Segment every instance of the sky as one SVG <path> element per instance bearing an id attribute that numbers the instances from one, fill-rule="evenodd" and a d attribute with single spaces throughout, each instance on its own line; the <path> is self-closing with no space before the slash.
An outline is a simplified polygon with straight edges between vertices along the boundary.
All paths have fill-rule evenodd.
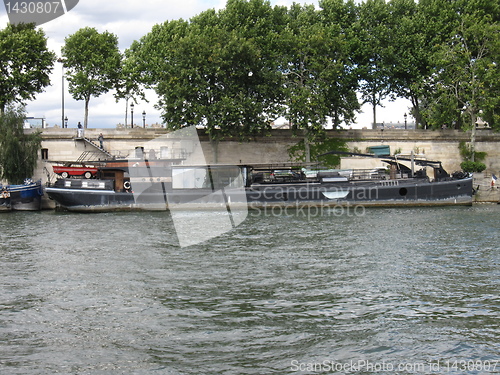
<path id="1" fill-rule="evenodd" d="M 134 40 L 138 40 L 149 32 L 155 24 L 159 24 L 168 20 L 181 19 L 188 19 L 208 9 L 221 9 L 225 7 L 226 0 L 184 0 L 180 1 L 170 0 L 80 0 L 76 6 L 65 14 L 40 26 L 48 39 L 48 47 L 60 58 L 64 39 L 84 27 L 94 27 L 100 32 L 108 31 L 117 35 L 122 52 L 131 45 Z M 64 112 L 68 120 L 68 127 L 76 127 L 77 123 L 84 121 L 84 101 L 75 101 L 67 90 L 67 83 L 62 81 L 62 64 L 56 62 L 51 77 L 51 85 L 45 88 L 45 92 L 38 94 L 35 100 L 27 103 L 28 117 L 43 118 L 48 126 L 61 125 L 63 93 L 64 91 Z M 89 104 L 89 128 L 115 128 L 119 123 L 124 125 L 126 106 L 125 99 L 117 102 L 111 92 L 100 96 L 91 98 Z M 146 124 L 162 123 L 160 110 L 154 108 L 158 98 L 151 89 L 147 94 L 148 102 L 139 102 L 134 107 L 134 122 L 136 126 L 143 126 L 142 112 L 146 113 Z M 409 113 L 410 102 L 404 99 L 399 99 L 394 102 L 384 102 L 384 108 L 377 107 L 377 122 L 404 122 L 404 113 Z M 366 104 L 357 116 L 357 122 L 352 128 L 370 127 L 372 120 L 372 108 Z M 0 29 L 4 28 L 9 21 L 5 8 L 0 6 Z M 271 0 L 271 5 L 291 5 L 293 0 Z M 317 5 L 317 1 L 295 1 L 301 3 L 311 3 Z M 127 121 L 130 125 L 131 118 L 129 109 Z"/>

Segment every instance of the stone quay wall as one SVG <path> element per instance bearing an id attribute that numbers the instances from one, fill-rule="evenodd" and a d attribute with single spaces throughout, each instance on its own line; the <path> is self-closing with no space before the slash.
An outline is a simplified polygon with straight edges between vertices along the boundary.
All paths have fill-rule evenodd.
<path id="1" fill-rule="evenodd" d="M 371 146 L 389 145 L 392 154 L 396 152 L 406 154 L 413 152 L 428 159 L 441 161 L 449 173 L 460 169 L 461 159 L 458 146 L 461 141 L 470 142 L 470 133 L 449 129 L 436 131 L 424 130 L 379 130 L 354 129 L 339 131 L 327 131 L 327 136 L 345 139 L 350 149 L 363 153 Z M 249 142 L 242 142 L 232 139 L 220 141 L 217 148 L 217 158 L 208 137 L 200 130 L 199 135 L 207 163 L 217 162 L 222 164 L 257 163 L 276 163 L 291 162 L 287 149 L 301 140 L 301 137 L 293 136 L 290 130 L 272 130 L 270 136 L 257 137 Z M 76 137 L 76 129 L 46 128 L 42 134 L 42 151 L 35 177 L 42 178 L 43 182 L 54 179 L 51 161 L 76 161 L 83 152 L 90 151 L 98 153 L 98 149 Z M 133 129 L 85 129 L 85 136 L 96 143 L 100 132 L 104 138 L 104 148 L 113 155 L 125 157 L 137 147 L 144 147 L 146 154 L 156 138 L 168 133 L 164 128 L 135 128 Z M 499 196 L 497 187 L 490 188 L 492 173 L 500 177 L 500 133 L 495 133 L 490 130 L 478 129 L 476 133 L 476 150 L 487 152 L 485 163 L 488 168 L 482 173 L 475 175 L 476 183 L 480 188 L 479 200 L 498 202 Z M 376 159 L 367 163 L 366 159 L 350 158 L 342 159 L 342 167 L 371 168 L 376 162 L 379 167 L 382 163 Z M 500 185 L 499 179 L 496 185 Z"/>

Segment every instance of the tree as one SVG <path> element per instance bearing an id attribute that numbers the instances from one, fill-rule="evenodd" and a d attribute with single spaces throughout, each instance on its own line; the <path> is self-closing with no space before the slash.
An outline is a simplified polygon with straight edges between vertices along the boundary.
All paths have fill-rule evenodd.
<path id="1" fill-rule="evenodd" d="M 498 95 L 498 71 L 496 67 L 496 58 L 490 59 L 491 66 L 484 66 L 485 70 L 481 71 L 484 59 L 476 64 L 474 54 L 480 51 L 475 49 L 484 37 L 477 34 L 488 32 L 493 41 L 498 41 L 498 31 L 491 33 L 491 27 L 497 26 L 500 19 L 500 7 L 498 1 L 478 0 L 419 0 L 415 20 L 418 26 L 418 31 L 424 38 L 418 43 L 422 48 L 414 61 L 415 66 L 427 67 L 420 70 L 418 85 L 413 85 L 415 95 L 412 96 L 412 101 L 418 105 L 414 111 L 418 121 L 434 128 L 438 128 L 445 124 L 460 129 L 470 129 L 472 102 L 467 103 L 469 115 L 464 117 L 464 103 L 455 93 L 466 91 L 480 82 L 485 85 L 483 95 L 490 105 L 482 105 L 480 110 L 492 125 L 496 117 L 495 112 L 499 110 Z M 476 66 L 477 76 L 471 77 L 472 64 Z M 468 48 L 471 59 L 463 56 Z M 466 37 L 467 34 L 475 33 L 476 37 Z M 489 51 L 494 46 L 490 42 Z M 474 95 L 480 94 L 478 89 Z M 470 27 L 478 29 L 473 31 Z M 490 53 L 490 57 L 496 54 Z M 469 71 L 468 75 L 463 73 Z"/>
<path id="2" fill-rule="evenodd" d="M 479 113 L 482 108 L 488 101 L 491 94 L 497 97 L 500 93 L 488 90 L 489 81 L 496 72 L 496 79 L 499 78 L 496 60 L 498 58 L 500 29 L 497 25 L 492 25 L 465 18 L 449 44 L 443 46 L 440 56 L 437 74 L 438 86 L 446 93 L 450 94 L 458 103 L 468 118 L 467 128 L 472 128 L 476 124 Z"/>
<path id="3" fill-rule="evenodd" d="M 390 12 L 388 4 L 383 0 L 368 0 L 360 5 L 359 18 L 356 23 L 356 28 L 359 32 L 361 41 L 360 56 L 358 60 L 360 64 L 360 76 L 361 80 L 360 91 L 364 103 L 369 103 L 372 105 L 373 117 L 372 128 L 375 129 L 377 124 L 376 115 L 377 107 L 382 105 L 382 101 L 389 97 L 395 99 L 394 95 L 391 91 L 390 80 L 390 66 L 387 66 L 387 60 L 386 55 L 390 47 L 389 43 L 390 25 Z"/>
<path id="4" fill-rule="evenodd" d="M 487 154 L 486 152 L 479 152 L 475 151 L 471 144 L 468 144 L 462 141 L 459 145 L 460 154 L 463 160 L 463 161 L 460 165 L 464 172 L 481 172 L 486 169 L 486 165 L 482 161 L 486 158 Z"/>
<path id="5" fill-rule="evenodd" d="M 449 103 L 449 111 L 454 111 L 457 124 L 462 128 L 474 130 L 478 117 L 484 114 L 494 123 L 495 118 L 494 113 L 499 110 L 500 100 L 500 88 L 498 84 L 500 77 L 500 71 L 497 66 L 500 53 L 500 24 L 494 20 L 500 15 L 500 9 L 491 8 L 491 3 L 477 0 L 472 8 L 469 1 L 458 5 L 456 11 L 460 16 L 450 33 L 450 37 L 445 42 L 440 44 L 435 54 L 435 67 L 432 82 L 439 103 Z"/>
<path id="6" fill-rule="evenodd" d="M 143 101 L 147 101 L 141 81 L 140 61 L 134 53 L 134 47 L 136 42 L 134 42 L 130 49 L 125 50 L 124 59 L 122 62 L 122 68 L 120 72 L 120 77 L 117 82 L 115 89 L 116 91 L 115 96 L 116 102 L 120 99 L 125 99 L 126 103 L 125 108 L 125 119 L 124 124 L 127 125 L 128 105 L 129 100 L 137 104 L 137 97 Z"/>
<path id="7" fill-rule="evenodd" d="M 433 47 L 431 43 L 433 39 L 427 34 L 428 24 L 418 12 L 418 7 L 414 0 L 391 0 L 389 4 L 390 18 L 390 26 L 388 32 L 389 44 L 385 54 L 384 66 L 388 69 L 388 74 L 391 90 L 396 96 L 408 99 L 412 102 L 412 114 L 416 121 L 416 125 L 426 126 L 425 122 L 421 115 L 421 100 L 427 95 L 426 79 L 431 75 L 432 63 L 431 58 Z"/>
<path id="8" fill-rule="evenodd" d="M 203 125 L 213 142 L 223 137 L 232 136 L 243 139 L 259 134 L 270 128 L 270 123 L 278 117 L 282 92 L 276 59 L 277 51 L 273 44 L 281 23 L 280 16 L 285 13 L 280 7 L 272 8 L 268 2 L 260 0 L 231 0 L 223 11 L 208 10 L 192 18 L 189 22 L 181 20 L 166 22 L 162 25 L 156 25 L 149 34 L 142 38 L 139 44 L 133 44 L 134 52 L 143 61 L 141 78 L 144 83 L 155 89 L 160 98 L 158 105 L 163 111 L 162 116 L 169 128 L 176 129 L 191 125 Z"/>
<path id="9" fill-rule="evenodd" d="M 15 25 L 10 24 L 4 29 L 0 31 L 0 114 L 4 112 L 6 107 L 10 103 L 23 103 L 28 100 L 32 100 L 37 93 L 43 92 L 44 88 L 50 84 L 49 74 L 51 73 L 55 59 L 55 54 L 47 49 L 47 40 L 44 33 L 41 29 L 36 30 L 34 24 L 21 24 Z"/>
<path id="10" fill-rule="evenodd" d="M 160 97 L 158 105 L 163 111 L 163 117 L 169 128 L 174 129 L 190 125 L 203 125 L 214 143 L 222 137 L 233 136 L 243 139 L 265 132 L 273 121 L 283 115 L 292 123 L 295 129 L 304 131 L 312 139 L 321 135 L 330 118 L 336 128 L 342 122 L 351 123 L 359 106 L 356 96 L 357 82 L 356 64 L 351 57 L 353 34 L 351 24 L 355 15 L 355 5 L 353 1 L 344 4 L 342 0 L 325 0 L 323 13 L 310 6 L 293 5 L 290 10 L 281 6 L 271 7 L 267 0 L 230 0 L 222 11 L 208 10 L 187 21 L 172 21 L 153 27 L 152 31 L 131 47 L 132 52 L 139 62 L 141 82 L 154 88 Z"/>
<path id="11" fill-rule="evenodd" d="M 220 12 L 220 25 L 235 41 L 228 43 L 224 52 L 222 72 L 230 72 L 229 81 L 226 86 L 232 89 L 226 95 L 231 105 L 234 118 L 230 120 L 231 134 L 243 139 L 265 132 L 270 129 L 270 125 L 281 113 L 283 99 L 282 76 L 279 70 L 278 58 L 280 53 L 279 46 L 279 35 L 285 26 L 286 8 L 277 6 L 273 8 L 268 1 L 258 0 L 229 0 L 224 10 Z"/>
<path id="12" fill-rule="evenodd" d="M 69 84 L 69 91 L 75 100 L 84 100 L 85 104 L 84 128 L 87 128 L 88 122 L 88 105 L 91 97 L 97 97 L 116 87 L 121 75 L 121 61 L 122 57 L 118 47 L 118 39 L 114 34 L 107 32 L 99 33 L 95 28 L 85 27 L 65 39 L 65 44 L 62 49 L 62 53 L 67 77 Z"/>
<path id="13" fill-rule="evenodd" d="M 343 120 L 346 124 L 353 121 L 355 112 L 360 107 L 356 97 L 357 78 L 353 63 L 349 57 L 351 53 L 350 39 L 345 31 L 345 26 L 331 17 L 333 7 L 338 6 L 339 2 L 323 3 L 325 14 L 315 10 L 314 6 L 294 4 L 289 9 L 287 26 L 281 36 L 283 43 L 281 64 L 280 69 L 284 78 L 285 101 L 284 105 L 285 115 L 295 131 L 301 131 L 304 137 L 306 161 L 310 161 L 309 143 L 321 142 L 324 137 L 324 130 L 330 119 L 334 128 L 338 128 Z"/>
<path id="14" fill-rule="evenodd" d="M 38 151 L 41 146 L 41 137 L 39 132 L 25 134 L 23 127 L 24 123 L 25 113 L 21 108 L 17 110 L 11 107 L 7 107 L 3 114 L 0 114 L 0 179 L 4 179 L 8 181 L 12 184 L 20 184 L 27 178 L 31 178 L 36 167 L 38 159 Z"/>
<path id="15" fill-rule="evenodd" d="M 354 26 L 358 17 L 358 11 L 354 0 L 321 0 L 320 18 L 322 23 L 330 34 L 333 41 L 331 45 L 331 67 L 334 67 L 329 77 L 325 76 L 326 79 L 330 79 L 330 86 L 328 90 L 329 100 L 332 100 L 331 113 L 329 117 L 334 128 L 338 129 L 342 122 L 348 125 L 354 122 L 356 113 L 361 109 L 355 92 L 359 90 L 359 55 L 360 41 Z"/>
<path id="16" fill-rule="evenodd" d="M 470 145 L 472 153 L 471 161 L 474 162 L 475 146 L 475 130 L 478 117 L 483 110 L 488 110 L 492 106 L 498 108 L 500 92 L 497 85 L 492 85 L 489 80 L 493 79 L 498 80 L 500 76 L 497 60 L 500 53 L 500 26 L 496 23 L 491 23 L 488 16 L 485 20 L 480 20 L 471 15 L 464 15 L 461 23 L 447 45 L 442 46 L 436 77 L 437 85 L 441 91 L 442 95 L 452 97 L 465 117 L 464 128 L 471 131 L 471 141 Z"/>

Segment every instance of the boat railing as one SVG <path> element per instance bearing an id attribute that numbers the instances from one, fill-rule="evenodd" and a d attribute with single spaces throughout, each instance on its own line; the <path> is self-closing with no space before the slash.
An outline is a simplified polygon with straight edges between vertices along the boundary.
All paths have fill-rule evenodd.
<path id="1" fill-rule="evenodd" d="M 388 169 L 381 167 L 377 168 L 367 169 L 330 169 L 312 170 L 308 170 L 305 172 L 307 179 L 311 180 L 315 180 L 320 179 L 325 177 L 330 179 L 336 177 L 345 178 L 349 180 L 380 180 L 389 179 L 389 173 Z"/>
<path id="2" fill-rule="evenodd" d="M 355 180 L 383 180 L 391 178 L 390 177 L 388 168 L 378 167 L 380 168 L 364 169 L 305 169 L 300 170 L 296 169 L 286 169 L 254 170 L 252 174 L 252 181 L 260 183 L 275 183 L 284 182 L 289 183 L 303 181 L 321 181 L 325 182 Z M 407 178 L 410 176 L 400 173 L 393 178 Z"/>
<path id="3" fill-rule="evenodd" d="M 360 169 L 352 170 L 352 171 L 349 177 L 352 180 L 382 180 L 390 178 L 386 168 L 375 168 L 373 169 Z"/>

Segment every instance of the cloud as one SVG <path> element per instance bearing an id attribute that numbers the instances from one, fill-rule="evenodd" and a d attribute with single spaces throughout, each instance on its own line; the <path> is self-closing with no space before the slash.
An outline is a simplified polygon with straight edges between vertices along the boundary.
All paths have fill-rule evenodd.
<path id="1" fill-rule="evenodd" d="M 185 0 L 181 2 L 170 0 L 165 1 L 153 0 L 132 1 L 128 0 L 121 1 L 113 0 L 104 1 L 100 0 L 85 0 L 79 2 L 76 7 L 64 15 L 41 26 L 52 44 L 58 47 L 56 53 L 60 53 L 60 48 L 64 43 L 64 38 L 74 33 L 82 27 L 95 27 L 99 32 L 108 31 L 117 35 L 122 49 L 129 47 L 133 40 L 139 39 L 150 31 L 153 25 L 170 20 L 182 18 L 188 19 L 209 8 L 221 8 L 226 5 L 219 0 L 213 1 Z M 6 15 L 0 13 L 0 22 L 7 24 L 8 20 Z"/>

